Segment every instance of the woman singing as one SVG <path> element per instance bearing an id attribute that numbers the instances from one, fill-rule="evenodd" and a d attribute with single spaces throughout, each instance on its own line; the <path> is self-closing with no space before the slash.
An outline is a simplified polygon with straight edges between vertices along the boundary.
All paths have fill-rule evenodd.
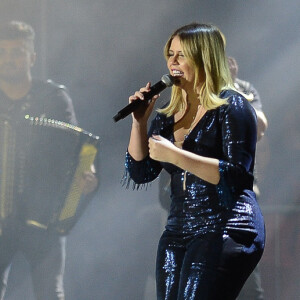
<path id="1" fill-rule="evenodd" d="M 148 131 L 147 122 L 155 102 L 160 95 L 153 96 L 151 103 L 132 113 L 133 118 L 130 140 L 126 157 L 126 170 L 132 180 L 138 184 L 146 183 L 156 179 L 163 167 L 171 176 L 171 207 L 166 228 L 159 242 L 156 267 L 157 299 L 162 300 L 219 300 L 231 300 L 236 298 L 244 283 L 262 256 L 265 236 L 264 221 L 253 190 L 253 169 L 255 157 L 256 137 L 256 115 L 249 102 L 248 97 L 237 92 L 233 84 L 227 62 L 224 35 L 213 25 L 192 23 L 176 30 L 166 43 L 164 52 L 170 74 L 176 78 L 169 103 L 159 110 Z M 152 88 L 149 83 L 129 98 L 130 102 L 143 98 L 143 92 L 147 92 Z"/>

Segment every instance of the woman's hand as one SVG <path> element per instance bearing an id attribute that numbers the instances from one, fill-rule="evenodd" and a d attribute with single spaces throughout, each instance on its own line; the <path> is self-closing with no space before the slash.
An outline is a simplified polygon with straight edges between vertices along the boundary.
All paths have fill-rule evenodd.
<path id="1" fill-rule="evenodd" d="M 219 163 L 218 159 L 201 156 L 199 155 L 180 148 L 176 146 L 168 140 L 158 135 L 153 135 L 149 140 L 148 144 L 149 150 L 149 154 L 152 159 L 162 162 L 170 163 L 180 168 L 189 172 L 206 181 L 213 184 L 218 184 L 220 180 Z"/>
<path id="2" fill-rule="evenodd" d="M 133 121 L 134 122 L 143 123 L 147 123 L 149 117 L 153 109 L 155 102 L 159 97 L 159 95 L 155 95 L 148 104 L 147 102 L 132 113 Z M 151 85 L 149 81 L 146 86 L 141 88 L 140 90 L 135 92 L 135 94 L 130 96 L 129 99 L 130 103 L 138 99 L 144 100 L 144 97 L 143 92 L 149 92 L 151 89 Z"/>
<path id="3" fill-rule="evenodd" d="M 149 145 L 148 143 L 149 149 L 149 153 L 151 158 L 158 161 L 172 163 L 173 161 L 174 156 L 179 148 L 176 147 L 173 143 L 159 135 L 151 135 L 153 136 L 149 138 Z"/>

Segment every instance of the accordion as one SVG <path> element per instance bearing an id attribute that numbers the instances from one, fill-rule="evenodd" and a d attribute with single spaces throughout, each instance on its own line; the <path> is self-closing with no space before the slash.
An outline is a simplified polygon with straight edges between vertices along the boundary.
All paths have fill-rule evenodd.
<path id="1" fill-rule="evenodd" d="M 92 134 L 76 126 L 63 122 L 51 119 L 26 116 L 23 120 L 15 121 L 0 116 L 0 230 L 20 222 L 46 230 L 51 228 L 63 235 L 68 233 L 74 226 L 92 197 L 83 195 L 80 185 L 83 172 L 90 170 L 96 159 L 99 149 L 99 137 Z"/>

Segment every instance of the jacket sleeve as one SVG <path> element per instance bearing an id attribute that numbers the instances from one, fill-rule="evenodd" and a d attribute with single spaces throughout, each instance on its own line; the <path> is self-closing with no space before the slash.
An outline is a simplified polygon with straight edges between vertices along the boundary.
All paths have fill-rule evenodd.
<path id="1" fill-rule="evenodd" d="M 134 159 L 127 150 L 125 158 L 125 174 L 123 180 L 127 181 L 128 186 L 131 178 L 136 184 L 142 184 L 150 182 L 157 178 L 162 169 L 161 163 L 155 160 L 151 159 L 149 155 L 144 158 L 143 160 L 139 161 L 134 160 Z M 159 134 L 158 130 L 161 126 L 157 125 L 160 123 L 159 117 L 156 117 L 151 123 L 150 128 L 148 132 L 148 137 L 152 136 L 153 133 Z"/>
<path id="2" fill-rule="evenodd" d="M 219 186 L 222 193 L 226 193 L 226 191 L 234 194 L 239 192 L 244 189 L 252 189 L 253 183 L 253 169 L 255 157 L 256 139 L 256 115 L 254 110 L 249 103 L 243 96 L 236 94 L 229 99 L 229 104 L 224 107 L 220 120 L 221 124 L 222 144 L 222 158 L 219 163 L 220 179 Z"/>
<path id="3" fill-rule="evenodd" d="M 137 184 L 142 184 L 150 182 L 154 180 L 159 174 L 162 168 L 159 162 L 152 159 L 148 156 L 141 161 L 137 161 L 132 158 L 128 151 L 126 152 L 125 163 L 125 171 L 126 169 L 125 175 L 126 179 L 129 179 L 128 176 Z"/>
<path id="4" fill-rule="evenodd" d="M 65 89 L 59 89 L 57 93 L 57 97 L 61 98 L 61 102 L 63 106 L 63 109 L 60 111 L 64 114 L 63 118 L 67 121 L 66 122 L 74 125 L 78 125 L 72 100 L 71 98 Z"/>
<path id="5" fill-rule="evenodd" d="M 46 106 L 45 110 L 46 110 L 48 116 L 57 120 L 69 123 L 73 125 L 78 125 L 74 108 L 72 100 L 68 92 L 67 88 L 63 85 L 56 84 L 52 80 L 48 80 L 47 82 L 50 93 L 44 98 L 48 98 L 45 104 Z"/>

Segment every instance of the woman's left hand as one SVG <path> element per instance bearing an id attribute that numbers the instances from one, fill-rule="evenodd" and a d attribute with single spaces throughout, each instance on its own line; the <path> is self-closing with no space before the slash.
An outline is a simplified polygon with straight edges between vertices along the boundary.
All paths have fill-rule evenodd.
<path id="1" fill-rule="evenodd" d="M 172 163 L 172 159 L 174 155 L 177 148 L 173 143 L 159 135 L 151 135 L 153 136 L 149 138 L 149 153 L 151 158 L 158 161 Z"/>

